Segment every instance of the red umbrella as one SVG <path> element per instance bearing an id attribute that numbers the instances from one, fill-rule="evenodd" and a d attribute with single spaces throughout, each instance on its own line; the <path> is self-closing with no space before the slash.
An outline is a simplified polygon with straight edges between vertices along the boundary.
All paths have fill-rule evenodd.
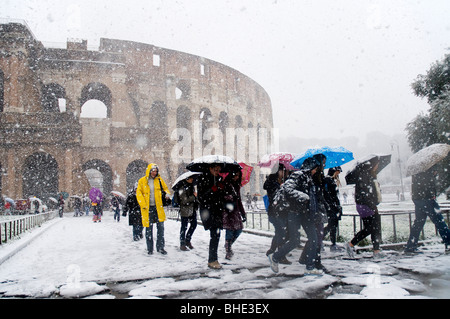
<path id="1" fill-rule="evenodd" d="M 253 170 L 253 167 L 246 164 L 242 162 L 239 163 L 239 164 L 241 168 L 242 176 L 241 186 L 243 186 L 247 184 L 250 180 L 251 174 Z M 218 173 L 225 179 L 228 174 L 229 173 Z"/>

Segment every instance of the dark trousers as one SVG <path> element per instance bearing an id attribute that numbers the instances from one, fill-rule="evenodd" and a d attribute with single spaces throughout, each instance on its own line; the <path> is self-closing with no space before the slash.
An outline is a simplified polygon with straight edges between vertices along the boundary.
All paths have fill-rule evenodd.
<path id="1" fill-rule="evenodd" d="M 330 236 L 330 241 L 331 241 L 333 245 L 335 245 L 337 240 L 337 232 L 339 221 L 339 219 L 336 214 L 332 213 L 328 215 L 328 223 L 326 227 L 324 228 L 323 232 L 323 237 L 325 237 L 329 232 Z"/>
<path id="2" fill-rule="evenodd" d="M 187 243 L 185 242 L 190 242 L 192 238 L 192 236 L 197 226 L 197 221 L 196 214 L 195 212 L 192 216 L 188 217 L 181 217 L 180 241 L 180 245 L 184 245 Z M 187 230 L 188 224 L 190 224 L 189 230 Z"/>
<path id="3" fill-rule="evenodd" d="M 407 243 L 406 248 L 412 250 L 417 248 L 420 233 L 423 228 L 428 216 L 431 220 L 435 225 L 442 239 L 446 245 L 450 245 L 450 231 L 441 213 L 440 212 L 440 208 L 438 204 L 435 200 L 414 200 L 415 208 L 415 220 L 413 225 L 411 229 L 410 237 Z"/>
<path id="4" fill-rule="evenodd" d="M 210 236 L 209 251 L 209 255 L 208 262 L 210 263 L 218 260 L 218 248 L 220 237 L 221 228 L 210 228 Z"/>
<path id="5" fill-rule="evenodd" d="M 351 241 L 351 245 L 356 245 L 368 236 L 371 235 L 371 238 L 373 246 L 373 250 L 379 250 L 381 241 L 381 219 L 377 210 L 374 215 L 368 217 L 362 218 L 363 225 L 363 229 L 357 233 Z"/>

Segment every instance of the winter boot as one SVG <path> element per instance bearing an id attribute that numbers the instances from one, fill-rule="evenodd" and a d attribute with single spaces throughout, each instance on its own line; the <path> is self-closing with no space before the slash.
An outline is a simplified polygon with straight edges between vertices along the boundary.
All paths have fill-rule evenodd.
<path id="1" fill-rule="evenodd" d="M 187 240 L 186 245 L 187 247 L 192 250 L 193 248 L 194 250 L 194 248 L 189 240 L 188 242 Z"/>
<path id="2" fill-rule="evenodd" d="M 180 250 L 183 251 L 188 251 L 189 250 L 187 246 L 183 244 L 180 245 Z"/>

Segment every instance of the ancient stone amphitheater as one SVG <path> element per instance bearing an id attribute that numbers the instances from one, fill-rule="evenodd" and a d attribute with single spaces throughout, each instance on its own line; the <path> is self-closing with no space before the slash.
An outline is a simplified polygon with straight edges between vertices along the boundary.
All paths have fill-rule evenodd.
<path id="1" fill-rule="evenodd" d="M 91 187 L 86 171 L 99 171 L 101 187 L 107 195 L 112 189 L 125 193 L 145 171 L 147 164 L 153 162 L 159 165 L 162 177 L 171 184 L 193 158 L 206 154 L 222 153 L 255 167 L 251 181 L 244 191 L 253 193 L 261 191 L 262 178 L 256 164 L 260 156 L 270 148 L 273 124 L 270 98 L 263 88 L 255 81 L 234 69 L 206 58 L 142 43 L 101 38 L 99 48 L 95 50 L 88 49 L 87 41 L 68 40 L 66 48 L 48 48 L 36 39 L 26 23 L 0 23 L 0 193 L 16 199 L 34 196 L 45 198 L 60 191 L 82 195 Z"/>

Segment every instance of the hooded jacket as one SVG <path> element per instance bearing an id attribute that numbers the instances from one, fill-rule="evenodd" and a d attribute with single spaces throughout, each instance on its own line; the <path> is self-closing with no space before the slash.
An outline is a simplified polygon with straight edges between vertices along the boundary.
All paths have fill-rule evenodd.
<path id="1" fill-rule="evenodd" d="M 157 167 L 155 163 L 150 163 L 146 170 L 146 175 L 139 179 L 137 188 L 136 193 L 136 197 L 140 207 L 141 211 L 142 219 L 142 223 L 143 227 L 150 227 L 149 216 L 150 190 L 148 183 L 150 178 L 150 172 L 153 167 Z M 155 200 L 158 217 L 159 222 L 164 222 L 166 218 L 164 210 L 162 203 L 161 190 L 161 186 L 166 193 L 170 194 L 167 186 L 163 179 L 160 177 L 159 172 L 153 180 L 155 196 Z"/>

